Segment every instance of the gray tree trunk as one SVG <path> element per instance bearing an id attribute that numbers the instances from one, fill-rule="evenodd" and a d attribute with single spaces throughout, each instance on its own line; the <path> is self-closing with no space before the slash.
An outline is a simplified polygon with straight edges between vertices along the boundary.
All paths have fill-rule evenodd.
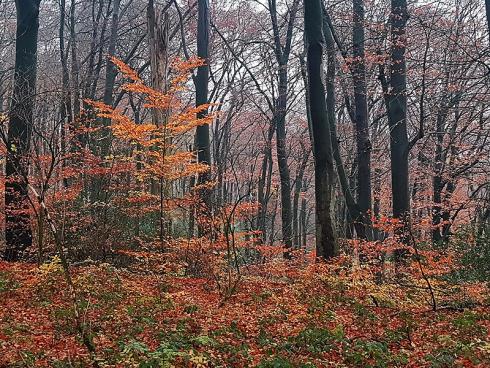
<path id="1" fill-rule="evenodd" d="M 316 253 L 319 258 L 327 259 L 335 256 L 337 249 L 332 213 L 332 195 L 334 176 L 334 166 L 327 110 L 323 72 L 323 51 L 324 45 L 322 8 L 320 0 L 305 0 L 304 5 L 305 30 L 307 41 L 307 55 L 308 89 L 313 138 L 313 149 L 315 161 L 315 193 L 316 215 Z"/>
<path id="2" fill-rule="evenodd" d="M 196 107 L 208 103 L 209 56 L 209 7 L 208 0 L 198 0 L 198 14 L 197 37 L 197 53 L 199 58 L 204 59 L 205 65 L 199 67 L 194 81 L 196 90 Z M 211 165 L 209 126 L 208 124 L 197 127 L 195 137 L 195 148 L 197 152 L 198 163 Z M 199 190 L 201 200 L 204 207 L 202 211 L 198 211 L 201 215 L 210 213 L 212 204 L 211 190 L 207 189 Z M 198 178 L 198 184 L 201 185 L 210 181 L 210 170 L 200 174 Z M 199 113 L 197 118 L 204 118 L 207 114 L 207 110 Z M 199 225 L 199 236 L 204 235 L 205 230 Z"/>
<path id="3" fill-rule="evenodd" d="M 362 218 L 354 218 L 354 221 L 359 222 L 365 226 L 356 226 L 359 238 L 367 238 L 370 232 L 369 227 L 370 212 L 372 208 L 371 197 L 371 145 L 369 133 L 367 96 L 366 79 L 365 55 L 364 12 L 364 0 L 353 0 L 353 56 L 354 60 L 352 66 L 354 94 L 355 122 L 357 157 L 357 204 L 362 214 Z"/>
<path id="4" fill-rule="evenodd" d="M 6 223 L 5 227 L 6 247 L 4 258 L 8 261 L 16 261 L 20 259 L 25 250 L 32 245 L 32 232 L 30 223 L 27 179 L 29 167 L 29 157 L 30 143 L 32 131 L 37 67 L 37 47 L 39 23 L 39 8 L 40 0 L 16 0 L 17 18 L 15 71 L 13 92 L 9 115 L 8 139 L 7 146 L 8 151 L 6 167 L 5 201 Z"/>

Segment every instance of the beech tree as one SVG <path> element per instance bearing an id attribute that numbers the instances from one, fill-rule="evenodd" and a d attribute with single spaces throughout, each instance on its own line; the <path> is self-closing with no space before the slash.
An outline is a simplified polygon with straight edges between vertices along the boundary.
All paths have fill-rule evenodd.
<path id="1" fill-rule="evenodd" d="M 353 30 L 352 34 L 353 42 L 353 57 L 352 66 L 354 97 L 354 101 L 357 159 L 357 204 L 362 215 L 362 218 L 355 218 L 355 221 L 361 221 L 364 227 L 356 227 L 363 231 L 359 236 L 362 238 L 366 238 L 369 231 L 369 220 L 372 207 L 371 182 L 371 145 L 369 131 L 366 77 L 365 55 L 364 8 L 364 0 L 353 0 Z"/>
<path id="2" fill-rule="evenodd" d="M 336 253 L 336 243 L 334 225 L 332 215 L 332 193 L 334 178 L 334 167 L 329 124 L 328 121 L 324 80 L 322 67 L 323 61 L 324 38 L 323 33 L 323 13 L 320 0 L 304 0 L 304 19 L 307 49 L 308 92 L 309 98 L 312 129 L 312 138 L 315 166 L 316 243 L 316 256 L 326 259 L 333 257 Z"/>
<path id="3" fill-rule="evenodd" d="M 205 64 L 198 68 L 194 81 L 196 92 L 196 105 L 197 107 L 208 103 L 209 57 L 209 28 L 210 24 L 209 13 L 209 5 L 208 0 L 198 0 L 197 40 L 197 56 L 204 60 Z M 210 141 L 209 131 L 210 133 L 209 125 L 205 124 L 196 128 L 195 139 L 195 149 L 197 152 L 197 158 L 199 163 L 207 165 L 211 165 Z M 200 197 L 205 206 L 204 213 L 210 213 L 212 204 L 211 190 L 207 189 L 199 189 Z M 199 174 L 198 185 L 206 184 L 210 179 L 210 172 L 208 171 L 203 173 Z M 204 118 L 207 114 L 207 109 L 197 113 L 197 118 Z M 202 227 L 200 227 L 200 235 L 204 234 Z"/>
<path id="4" fill-rule="evenodd" d="M 9 115 L 6 174 L 5 203 L 6 218 L 5 229 L 6 247 L 4 258 L 9 261 L 18 261 L 25 250 L 32 245 L 32 234 L 30 222 L 28 196 L 28 179 L 30 142 L 33 123 L 33 109 L 35 97 L 38 31 L 39 25 L 39 10 L 40 0 L 16 0 L 17 20 L 14 84 Z"/>
<path id="5" fill-rule="evenodd" d="M 406 24 L 408 19 L 407 0 L 392 0 L 390 20 L 391 30 L 390 72 L 388 82 L 382 68 L 380 75 L 390 131 L 391 176 L 393 217 L 401 221 L 403 227 L 409 226 L 410 207 L 409 186 L 409 168 L 408 157 L 410 149 L 407 128 L 407 82 L 405 53 L 406 49 Z"/>
<path id="6" fill-rule="evenodd" d="M 286 141 L 286 116 L 288 100 L 288 65 L 291 49 L 293 39 L 294 25 L 299 4 L 299 0 L 294 0 L 289 11 L 289 18 L 286 24 L 286 32 L 284 44 L 281 42 L 280 25 L 278 18 L 278 14 L 277 5 L 275 0 L 269 0 L 268 4 L 273 33 L 274 50 L 278 71 L 277 97 L 274 101 L 273 121 L 276 131 L 276 141 L 277 157 L 280 177 L 281 197 L 281 213 L 283 240 L 286 247 L 288 248 L 292 247 L 292 219 L 291 182 L 289 169 L 287 160 Z"/>

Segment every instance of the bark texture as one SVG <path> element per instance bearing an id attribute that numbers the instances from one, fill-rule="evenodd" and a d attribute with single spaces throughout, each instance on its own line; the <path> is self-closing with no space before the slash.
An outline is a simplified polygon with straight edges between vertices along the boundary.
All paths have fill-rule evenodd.
<path id="1" fill-rule="evenodd" d="M 13 91 L 9 117 L 8 141 L 7 145 L 8 151 L 6 166 L 6 182 L 5 186 L 6 226 L 5 230 L 6 246 L 4 257 L 6 261 L 16 261 L 20 259 L 27 248 L 32 245 L 32 233 L 29 214 L 28 185 L 27 181 L 29 166 L 29 153 L 32 130 L 37 66 L 37 47 L 39 23 L 39 8 L 40 0 L 16 0 L 17 19 L 16 40 L 16 54 Z"/>

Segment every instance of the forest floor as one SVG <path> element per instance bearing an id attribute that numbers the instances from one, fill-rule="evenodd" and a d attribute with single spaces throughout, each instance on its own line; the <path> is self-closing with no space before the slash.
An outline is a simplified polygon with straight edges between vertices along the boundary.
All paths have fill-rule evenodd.
<path id="1" fill-rule="evenodd" d="M 217 278 L 201 278 L 118 269 L 108 265 L 74 267 L 73 277 L 78 293 L 78 309 L 82 311 L 80 318 L 96 348 L 96 359 L 100 367 L 370 367 L 490 367 L 490 312 L 487 286 L 471 285 L 459 286 L 451 292 L 439 285 L 433 285 L 438 303 L 436 311 L 431 310 L 427 289 L 420 285 L 408 288 L 388 282 L 378 285 L 361 273 L 354 274 L 341 265 L 323 265 L 276 262 L 271 265 L 245 269 L 240 277 L 235 273 L 221 275 Z M 75 328 L 74 310 L 60 266 L 55 262 L 39 267 L 26 264 L 0 262 L 0 367 L 91 367 L 89 355 Z"/>

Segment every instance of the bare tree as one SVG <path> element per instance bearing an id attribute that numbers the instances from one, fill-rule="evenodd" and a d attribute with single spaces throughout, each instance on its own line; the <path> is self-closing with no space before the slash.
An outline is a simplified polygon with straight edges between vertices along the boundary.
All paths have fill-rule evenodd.
<path id="1" fill-rule="evenodd" d="M 406 48 L 406 24 L 408 19 L 407 0 L 391 0 L 391 41 L 390 64 L 390 74 L 389 81 L 387 81 L 382 67 L 380 75 L 390 130 L 391 176 L 393 217 L 401 221 L 404 227 L 408 225 L 410 212 L 409 181 L 409 167 L 408 156 L 410 151 L 407 129 L 407 83 L 405 54 Z"/>
<path id="2" fill-rule="evenodd" d="M 330 133 L 325 96 L 325 88 L 322 68 L 324 43 L 323 28 L 323 12 L 320 0 L 304 0 L 304 18 L 307 43 L 307 55 L 308 89 L 312 129 L 313 148 L 315 163 L 315 195 L 316 217 L 316 256 L 326 259 L 333 257 L 336 253 L 336 243 L 332 213 L 332 193 L 334 177 L 334 166 Z"/>

